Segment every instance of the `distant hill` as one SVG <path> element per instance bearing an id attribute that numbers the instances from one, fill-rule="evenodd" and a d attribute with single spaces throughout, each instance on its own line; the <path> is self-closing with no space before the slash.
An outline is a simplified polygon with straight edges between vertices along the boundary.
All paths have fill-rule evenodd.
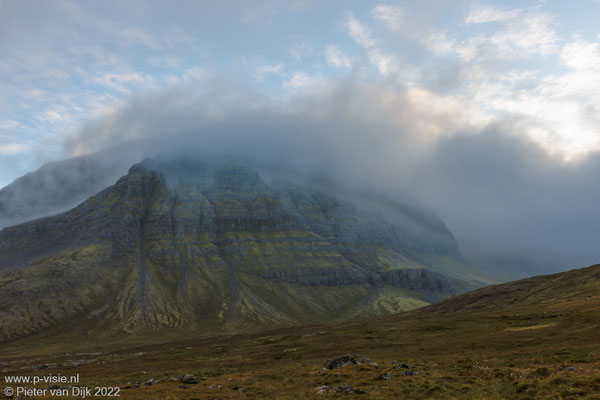
<path id="1" fill-rule="evenodd" d="M 94 154 L 48 163 L 38 169 L 19 178 L 10 184 L 0 189 L 0 228 L 21 223 L 68 210 L 112 183 L 127 170 L 128 166 L 114 158 L 109 158 L 105 151 Z"/>
<path id="2" fill-rule="evenodd" d="M 493 282 L 486 274 L 465 264 L 453 236 L 435 215 L 408 205 L 336 194 L 271 177 L 238 162 L 159 158 L 147 160 L 130 168 L 128 174 L 68 212 L 0 230 L 0 339 L 7 340 L 51 329 L 78 329 L 97 339 L 106 336 L 182 329 L 203 333 L 228 332 L 360 318 L 412 309 Z"/>
<path id="3" fill-rule="evenodd" d="M 420 311 L 435 313 L 457 313 L 493 311 L 502 309 L 536 307 L 543 309 L 548 309 L 556 307 L 565 308 L 573 308 L 593 302 L 598 303 L 600 299 L 600 264 L 586 268 L 576 269 L 561 273 L 533 277 L 498 285 L 490 286 L 469 292 L 428 307 Z"/>

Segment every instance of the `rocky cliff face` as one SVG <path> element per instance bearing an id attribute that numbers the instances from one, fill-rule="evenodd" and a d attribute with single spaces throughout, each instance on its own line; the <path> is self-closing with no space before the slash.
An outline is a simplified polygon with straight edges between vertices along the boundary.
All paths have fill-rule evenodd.
<path id="1" fill-rule="evenodd" d="M 204 162 L 181 160 L 148 160 L 136 165 L 116 183 L 66 213 L 0 230 L 0 339 L 6 340 L 37 332 L 68 327 L 99 336 L 182 328 L 208 333 L 329 321 L 392 312 L 417 307 L 490 282 L 485 275 L 464 265 L 454 238 L 437 217 L 406 205 L 377 203 L 374 199 L 357 200 L 276 180 L 266 180 L 256 170 L 231 162 Z"/>

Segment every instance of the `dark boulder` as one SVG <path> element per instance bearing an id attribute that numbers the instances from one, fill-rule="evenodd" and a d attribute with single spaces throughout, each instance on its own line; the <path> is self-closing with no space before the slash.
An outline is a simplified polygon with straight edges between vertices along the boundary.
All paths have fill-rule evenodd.
<path id="1" fill-rule="evenodd" d="M 379 380 L 391 380 L 393 376 L 391 372 L 387 371 L 389 372 L 383 373 L 385 374 L 380 375 Z"/>
<path id="2" fill-rule="evenodd" d="M 370 360 L 361 356 L 357 354 L 347 354 L 340 357 L 333 359 L 328 360 L 324 365 L 327 369 L 331 370 L 354 364 L 359 365 L 363 364 L 367 364 L 371 362 Z"/>
<path id="3" fill-rule="evenodd" d="M 184 375 L 181 381 L 185 384 L 197 384 L 199 383 L 199 379 L 195 376 L 190 374 L 185 374 L 187 375 Z"/>

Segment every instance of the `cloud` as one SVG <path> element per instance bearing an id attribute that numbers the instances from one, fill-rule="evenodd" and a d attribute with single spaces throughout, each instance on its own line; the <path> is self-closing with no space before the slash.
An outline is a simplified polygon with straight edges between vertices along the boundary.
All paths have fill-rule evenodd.
<path id="1" fill-rule="evenodd" d="M 462 80 L 469 83 L 463 90 L 461 97 L 467 100 L 473 110 L 479 109 L 488 115 L 491 120 L 496 120 L 505 115 L 519 121 L 519 134 L 524 134 L 550 153 L 563 160 L 575 160 L 580 159 L 600 150 L 600 138 L 597 133 L 597 127 L 600 122 L 597 116 L 600 111 L 600 70 L 597 63 L 600 53 L 598 44 L 580 40 L 565 43 L 559 51 L 561 70 L 544 76 L 537 71 L 527 70 L 500 71 L 472 66 L 463 70 L 464 76 Z M 476 105 L 486 105 L 485 109 Z"/>
<path id="2" fill-rule="evenodd" d="M 548 55 L 555 54 L 559 48 L 558 44 L 559 39 L 556 33 L 551 27 L 553 20 L 552 16 L 542 13 L 537 13 L 524 16 L 508 24 L 507 29 L 499 32 L 493 35 L 489 38 L 489 44 L 496 47 L 498 57 L 511 59 L 518 58 L 527 58 L 537 54 L 542 55 Z"/>
<path id="3" fill-rule="evenodd" d="M 44 114 L 45 119 L 51 122 L 56 122 L 62 120 L 63 118 L 60 113 L 54 110 L 50 110 L 45 112 L 44 112 L 43 116 Z"/>
<path id="4" fill-rule="evenodd" d="M 371 15 L 388 30 L 412 41 L 417 41 L 438 57 L 455 57 L 453 72 L 445 84 L 454 84 L 453 97 L 469 110 L 473 120 L 488 123 L 510 117 L 517 120 L 520 128 L 514 134 L 525 135 L 549 152 L 564 160 L 576 160 L 600 149 L 600 139 L 596 133 L 598 102 L 597 90 L 598 75 L 594 66 L 599 65 L 597 43 L 581 40 L 566 42 L 555 30 L 555 17 L 540 7 L 507 9 L 485 4 L 474 4 L 465 20 L 466 26 L 475 30 L 463 37 L 427 24 L 422 17 L 412 15 L 404 8 L 388 4 L 379 4 L 372 9 Z M 423 85 L 422 75 L 412 73 L 412 82 Z M 548 74 L 548 66 L 564 67 Z M 546 64 L 543 72 L 537 70 L 542 59 Z M 368 36 L 378 43 L 379 48 L 384 40 Z M 494 25 L 480 29 L 478 25 Z M 505 69 L 507 64 L 513 66 L 512 70 Z M 381 72 L 394 68 L 379 68 Z M 533 59 L 533 67 L 526 64 Z"/>
<path id="5" fill-rule="evenodd" d="M 259 81 L 263 81 L 266 75 L 272 74 L 277 75 L 282 75 L 286 64 L 280 63 L 273 65 L 268 65 L 268 64 L 257 66 L 254 71 L 256 79 Z"/>
<path id="6" fill-rule="evenodd" d="M 369 60 L 377 69 L 380 74 L 384 76 L 388 76 L 399 71 L 401 67 L 400 68 L 400 63 L 397 57 L 393 55 L 385 53 L 378 49 L 372 49 L 368 51 L 368 56 Z"/>
<path id="7" fill-rule="evenodd" d="M 127 28 L 120 30 L 115 33 L 118 45 L 127 47 L 138 46 L 143 46 L 147 47 L 151 49 L 155 49 L 161 46 L 157 40 L 149 33 L 145 30 L 141 28 L 137 27 Z"/>
<path id="8" fill-rule="evenodd" d="M 373 39 L 368 28 L 363 25 L 350 13 L 346 18 L 346 23 L 349 35 L 353 38 L 356 43 L 364 49 L 367 59 L 370 64 L 374 66 L 379 74 L 384 77 L 389 77 L 394 76 L 402 79 L 409 80 L 414 77 L 415 72 L 402 63 L 399 57 L 383 50 L 379 47 L 377 41 Z"/>
<path id="9" fill-rule="evenodd" d="M 372 39 L 369 30 L 364 26 L 351 14 L 347 15 L 346 25 L 350 36 L 354 39 L 356 43 L 363 47 L 367 48 L 371 48 L 376 46 L 376 41 Z"/>
<path id="10" fill-rule="evenodd" d="M 0 155 L 4 155 L 15 154 L 20 153 L 29 149 L 31 147 L 26 144 L 22 143 L 10 143 L 6 144 L 0 144 Z"/>
<path id="11" fill-rule="evenodd" d="M 600 71 L 600 43 L 592 43 L 582 40 L 568 43 L 562 48 L 560 55 L 560 59 L 563 65 L 576 70 Z"/>
<path id="12" fill-rule="evenodd" d="M 490 123 L 476 123 L 460 100 L 421 88 L 408 88 L 394 83 L 370 84 L 359 81 L 340 81 L 326 92 L 307 92 L 290 98 L 283 104 L 254 93 L 208 76 L 203 82 L 182 84 L 132 100 L 113 113 L 88 124 L 69 144 L 71 149 L 84 148 L 90 151 L 128 141 L 138 141 L 137 150 L 148 155 L 182 151 L 200 156 L 217 153 L 225 153 L 258 160 L 282 170 L 291 170 L 296 177 L 323 177 L 346 187 L 423 203 L 433 208 L 455 234 L 465 254 L 490 268 L 508 263 L 513 272 L 530 273 L 586 265 L 598 260 L 596 239 L 600 233 L 600 217 L 596 211 L 600 189 L 590 184 L 600 173 L 600 154 L 591 155 L 586 161 L 573 164 L 561 164 L 536 143 L 517 133 L 524 128 L 518 121 L 509 119 Z M 310 77 L 297 71 L 294 82 L 301 88 L 312 82 Z"/>
<path id="13" fill-rule="evenodd" d="M 597 262 L 599 254 L 594 245 L 599 229 L 595 226 L 600 220 L 600 216 L 595 212 L 592 199 L 600 193 L 599 189 L 585 182 L 600 174 L 600 154 L 596 154 L 586 161 L 576 165 L 557 164 L 535 144 L 509 133 L 514 128 L 508 124 L 479 135 L 458 135 L 440 142 L 426 167 L 419 176 L 422 196 L 434 200 L 434 208 L 447 217 L 444 221 L 458 233 L 463 252 L 487 260 L 497 267 L 508 261 L 508 266 L 514 270 L 537 264 L 531 272 L 583 266 Z"/>
<path id="14" fill-rule="evenodd" d="M 306 43 L 302 41 L 295 40 L 290 47 L 288 51 L 296 61 L 300 61 L 313 54 L 313 49 Z"/>
<path id="15" fill-rule="evenodd" d="M 320 77 L 311 75 L 305 72 L 301 71 L 293 72 L 288 80 L 283 82 L 283 87 L 287 89 L 300 90 L 313 90 L 317 89 L 322 88 L 325 84 L 324 80 Z"/>
<path id="16" fill-rule="evenodd" d="M 386 28 L 413 40 L 417 40 L 425 47 L 437 56 L 444 56 L 456 54 L 458 45 L 457 40 L 449 36 L 447 32 L 428 25 L 423 21 L 408 15 L 401 7 L 389 5 L 378 5 L 372 9 L 371 13 L 374 19 L 383 23 Z"/>
<path id="17" fill-rule="evenodd" d="M 117 91 L 126 93 L 130 91 L 130 85 L 151 85 L 153 80 L 151 76 L 132 72 L 134 73 L 107 73 L 91 78 L 91 83 L 107 87 Z"/>
<path id="18" fill-rule="evenodd" d="M 406 17 L 405 13 L 402 8 L 396 6 L 386 5 L 378 5 L 372 9 L 372 14 L 375 19 L 384 22 L 389 29 L 399 32 L 405 31 L 405 26 L 410 25 Z"/>
<path id="19" fill-rule="evenodd" d="M 331 44 L 325 47 L 324 54 L 328 64 L 336 68 L 352 68 L 352 61 L 348 55 L 335 45 Z"/>
<path id="20" fill-rule="evenodd" d="M 479 4 L 472 7 L 469 14 L 465 20 L 465 24 L 472 25 L 491 23 L 497 23 L 496 29 L 489 33 L 483 34 L 478 37 L 476 42 L 480 54 L 502 59 L 526 59 L 537 55 L 546 56 L 558 53 L 560 39 L 553 27 L 555 23 L 554 16 L 538 8 L 528 9 L 501 9 L 491 5 Z M 471 46 L 475 43 L 471 39 Z"/>
<path id="21" fill-rule="evenodd" d="M 469 13 L 464 22 L 468 26 L 492 23 L 496 24 L 494 29 L 486 31 L 460 39 L 449 35 L 448 31 L 428 25 L 422 18 L 409 15 L 400 7 L 386 4 L 377 6 L 372 9 L 373 18 L 381 22 L 390 30 L 419 41 L 430 50 L 439 56 L 456 55 L 472 62 L 476 57 L 487 59 L 492 58 L 507 59 L 530 58 L 536 55 L 549 55 L 558 53 L 559 37 L 553 28 L 554 18 L 549 14 L 536 9 L 531 10 L 523 9 L 502 9 L 492 5 L 478 4 L 472 6 Z"/>
<path id="22" fill-rule="evenodd" d="M 156 56 L 154 55 L 147 58 L 147 62 L 151 65 L 162 68 L 176 68 L 181 66 L 183 62 L 182 57 L 171 55 L 166 55 Z"/>
<path id="23" fill-rule="evenodd" d="M 0 120 L 0 130 L 14 128 L 19 126 L 20 125 L 19 122 L 12 120 Z"/>
<path id="24" fill-rule="evenodd" d="M 516 18 L 519 14 L 519 10 L 505 10 L 489 4 L 478 4 L 472 7 L 468 15 L 465 19 L 465 24 L 479 24 L 495 22 L 500 22 L 510 20 Z"/>

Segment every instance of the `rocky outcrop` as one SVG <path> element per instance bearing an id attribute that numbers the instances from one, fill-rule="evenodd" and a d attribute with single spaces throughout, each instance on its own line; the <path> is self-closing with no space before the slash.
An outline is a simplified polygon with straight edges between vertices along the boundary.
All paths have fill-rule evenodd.
<path id="1" fill-rule="evenodd" d="M 324 366 L 327 369 L 331 370 L 341 368 L 350 365 L 357 365 L 368 364 L 372 362 L 368 359 L 363 357 L 357 354 L 347 354 L 327 361 Z"/>
<path id="2" fill-rule="evenodd" d="M 457 290 L 457 283 L 450 278 L 438 273 L 425 269 L 397 269 L 388 271 L 382 274 L 383 281 L 394 286 L 411 290 L 435 293 L 447 293 L 454 294 Z"/>

